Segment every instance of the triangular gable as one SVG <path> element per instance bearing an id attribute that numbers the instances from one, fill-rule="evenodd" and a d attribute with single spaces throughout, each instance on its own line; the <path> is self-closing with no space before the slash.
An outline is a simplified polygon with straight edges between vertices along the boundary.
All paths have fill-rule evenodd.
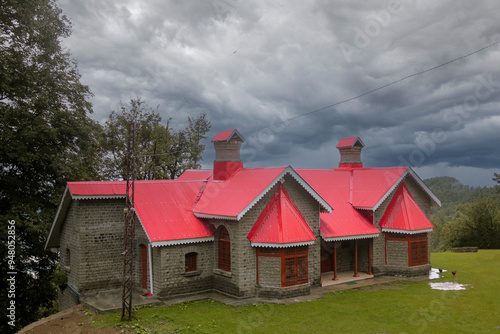
<path id="1" fill-rule="evenodd" d="M 292 168 L 289 166 L 285 167 L 261 168 L 245 168 L 240 170 L 229 179 L 225 181 L 208 181 L 197 203 L 193 210 L 194 215 L 200 218 L 209 218 L 239 220 L 266 194 L 287 174 L 291 175 L 320 205 L 321 209 L 326 212 L 331 212 L 333 208 Z"/>
<path id="2" fill-rule="evenodd" d="M 247 237 L 251 242 L 252 246 L 277 247 L 285 247 L 314 244 L 315 239 L 314 234 L 307 222 L 290 197 L 284 186 L 281 184 L 257 220 Z"/>
<path id="3" fill-rule="evenodd" d="M 433 226 L 424 213 L 420 209 L 414 200 L 404 183 L 401 183 L 380 221 L 380 226 L 383 232 L 396 232 L 410 234 L 428 232 L 432 231 Z"/>

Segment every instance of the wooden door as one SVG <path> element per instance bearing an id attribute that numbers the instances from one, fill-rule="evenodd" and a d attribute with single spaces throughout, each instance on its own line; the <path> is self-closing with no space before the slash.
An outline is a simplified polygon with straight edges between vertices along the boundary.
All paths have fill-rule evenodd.
<path id="1" fill-rule="evenodd" d="M 333 250 L 330 250 L 330 251 L 322 246 L 321 249 L 321 273 L 334 271 L 333 270 Z"/>

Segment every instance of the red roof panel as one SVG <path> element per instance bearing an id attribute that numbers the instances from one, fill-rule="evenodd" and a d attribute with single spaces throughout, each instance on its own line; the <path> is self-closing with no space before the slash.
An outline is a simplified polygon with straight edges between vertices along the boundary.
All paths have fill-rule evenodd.
<path id="1" fill-rule="evenodd" d="M 283 185 L 280 185 L 275 193 L 257 220 L 247 237 L 251 242 L 255 243 L 286 244 L 313 241 L 316 239 L 313 232 L 305 219 L 290 197 Z"/>
<path id="2" fill-rule="evenodd" d="M 185 171 L 176 179 L 179 180 L 205 180 L 211 177 L 213 173 L 213 170 L 203 169 L 190 169 Z"/>
<path id="3" fill-rule="evenodd" d="M 159 241 L 200 238 L 213 236 L 213 230 L 208 224 L 194 216 L 192 212 L 192 206 L 204 181 L 171 181 L 152 181 L 136 182 L 135 187 L 135 201 L 134 206 L 146 232 L 152 242 Z"/>
<path id="4" fill-rule="evenodd" d="M 193 181 L 164 180 L 156 181 L 135 181 L 135 198 L 134 207 L 147 235 L 152 242 L 211 237 L 214 231 L 208 224 L 193 215 L 192 208 L 195 201 L 204 182 L 203 180 Z M 126 194 L 126 181 L 97 181 L 95 182 L 69 182 L 68 185 L 72 195 L 95 197 Z"/>
<path id="5" fill-rule="evenodd" d="M 352 206 L 360 208 L 373 208 L 389 191 L 393 186 L 403 175 L 407 171 L 408 167 L 396 167 L 392 168 L 370 168 L 352 169 Z"/>
<path id="6" fill-rule="evenodd" d="M 404 183 L 401 183 L 388 206 L 380 222 L 380 226 L 382 230 L 397 231 L 416 231 L 432 229 L 433 225 L 432 224 L 416 203 Z"/>
<path id="7" fill-rule="evenodd" d="M 243 168 L 226 181 L 209 181 L 193 211 L 200 216 L 218 216 L 231 218 L 235 218 L 247 208 L 250 204 L 259 199 L 259 195 L 263 195 L 264 191 L 287 167 L 277 167 L 273 168 Z"/>
<path id="8" fill-rule="evenodd" d="M 372 224 L 364 215 L 354 208 L 349 203 L 343 202 L 345 203 L 335 203 L 334 210 L 331 214 L 323 213 L 320 216 L 321 220 L 320 227 L 320 231 L 324 239 L 328 241 L 333 240 L 351 239 L 367 237 L 372 237 L 379 234 L 380 232 L 377 227 Z"/>
<path id="9" fill-rule="evenodd" d="M 68 186 L 70 191 L 72 195 L 77 196 L 96 196 L 101 195 L 105 196 L 122 195 L 126 195 L 126 181 L 93 181 L 89 182 L 85 181 L 86 182 L 68 182 Z"/>

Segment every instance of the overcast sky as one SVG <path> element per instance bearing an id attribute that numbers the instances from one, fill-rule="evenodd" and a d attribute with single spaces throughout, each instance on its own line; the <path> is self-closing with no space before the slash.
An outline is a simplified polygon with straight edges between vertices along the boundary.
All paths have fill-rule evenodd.
<path id="1" fill-rule="evenodd" d="M 111 111 L 139 96 L 153 107 L 157 107 L 163 119 L 173 118 L 171 124 L 178 129 L 184 127 L 188 116 L 196 117 L 205 112 L 213 122 L 209 140 L 220 131 L 237 128 L 246 138 L 242 155 L 245 166 L 291 165 L 296 168 L 319 168 L 338 167 L 339 156 L 335 146 L 341 138 L 359 136 L 365 144 L 361 159 L 366 167 L 410 165 L 424 178 L 448 175 L 470 185 L 493 186 L 493 172 L 500 172 L 500 43 L 500 1 L 429 1 L 411 0 L 389 1 L 235 1 L 229 0 L 199 1 L 131 0 L 127 1 L 59 0 L 58 4 L 73 23 L 73 35 L 62 42 L 78 62 L 82 80 L 93 92 L 94 118 L 103 123 Z M 207 139 L 203 167 L 210 167 L 214 158 L 213 146 Z M 466 55 L 469 56 L 421 74 L 410 76 Z M 377 88 L 382 88 L 357 99 L 361 95 Z"/>

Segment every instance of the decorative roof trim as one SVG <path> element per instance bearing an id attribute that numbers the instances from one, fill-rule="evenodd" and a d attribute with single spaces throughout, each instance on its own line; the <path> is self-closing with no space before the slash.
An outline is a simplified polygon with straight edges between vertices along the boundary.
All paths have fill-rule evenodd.
<path id="1" fill-rule="evenodd" d="M 409 169 L 410 174 L 411 174 L 420 186 L 424 192 L 426 192 L 433 200 L 437 206 L 441 207 L 441 202 L 432 192 L 425 184 L 423 181 L 414 170 L 410 167 L 408 167 Z"/>
<path id="2" fill-rule="evenodd" d="M 378 237 L 381 234 L 377 233 L 375 234 L 369 234 L 359 235 L 345 236 L 333 237 L 325 238 L 321 233 L 322 238 L 327 242 L 332 241 L 354 240 L 359 239 L 365 239 Z"/>
<path id="3" fill-rule="evenodd" d="M 263 247 L 282 248 L 295 247 L 307 245 L 311 245 L 315 243 L 314 239 L 313 241 L 296 242 L 292 243 L 285 243 L 281 244 L 275 243 L 269 243 L 255 242 L 251 242 L 251 246 L 254 247 Z"/>
<path id="4" fill-rule="evenodd" d="M 203 242 L 214 241 L 214 237 L 212 236 L 210 237 L 193 238 L 187 239 L 168 240 L 164 241 L 157 241 L 151 242 L 152 247 L 157 247 L 168 246 L 186 244 L 199 243 Z"/>
<path id="5" fill-rule="evenodd" d="M 384 233 L 394 233 L 411 234 L 415 234 L 432 232 L 434 228 L 415 230 L 409 230 L 391 229 L 387 229 L 383 228 L 382 231 Z"/>
<path id="6" fill-rule="evenodd" d="M 126 198 L 126 195 L 75 195 L 71 194 L 72 199 L 77 200 L 82 200 L 101 199 L 111 199 Z"/>
<path id="7" fill-rule="evenodd" d="M 192 213 L 198 218 L 217 219 L 236 220 L 240 220 L 236 217 L 238 216 L 233 216 L 215 215 L 202 213 L 194 212 Z"/>

